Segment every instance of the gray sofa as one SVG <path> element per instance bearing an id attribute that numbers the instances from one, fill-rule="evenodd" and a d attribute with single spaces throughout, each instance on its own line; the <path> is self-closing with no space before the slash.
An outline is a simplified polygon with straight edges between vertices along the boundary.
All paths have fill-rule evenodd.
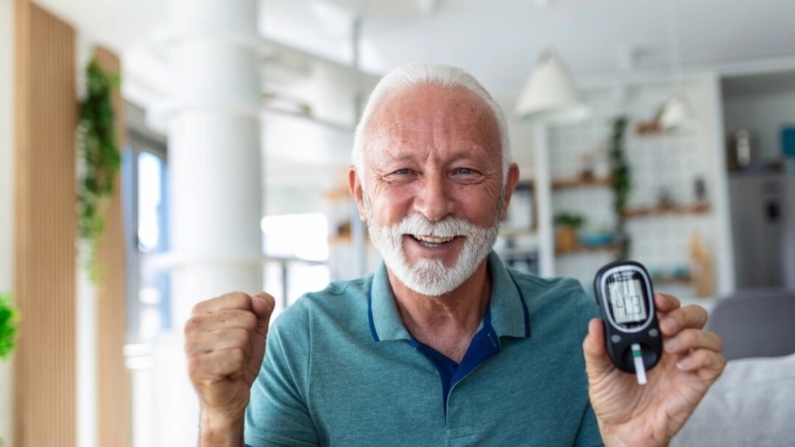
<path id="1" fill-rule="evenodd" d="M 722 375 L 709 391 L 685 426 L 670 445 L 674 447 L 782 447 L 795 446 L 795 293 L 779 291 L 746 291 L 719 301 L 711 313 L 707 328 L 721 335 L 724 341 L 724 353 L 730 361 Z"/>

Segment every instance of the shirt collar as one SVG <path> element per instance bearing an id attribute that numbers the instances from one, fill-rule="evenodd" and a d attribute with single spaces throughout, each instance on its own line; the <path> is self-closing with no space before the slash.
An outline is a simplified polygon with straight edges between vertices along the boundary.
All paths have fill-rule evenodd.
<path id="1" fill-rule="evenodd" d="M 523 296 L 511 274 L 506 268 L 496 253 L 492 251 L 488 256 L 488 266 L 492 279 L 492 288 L 490 300 L 491 324 L 498 336 L 525 338 L 530 335 L 528 310 Z M 374 274 L 368 298 L 368 318 L 371 331 L 374 341 L 389 340 L 410 340 L 411 336 L 401 321 L 384 262 L 382 261 Z"/>

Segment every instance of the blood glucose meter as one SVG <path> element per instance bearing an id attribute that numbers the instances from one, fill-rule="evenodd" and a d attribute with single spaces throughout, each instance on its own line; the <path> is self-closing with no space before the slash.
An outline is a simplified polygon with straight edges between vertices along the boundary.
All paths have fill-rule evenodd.
<path id="1" fill-rule="evenodd" d="M 645 372 L 657 364 L 662 354 L 662 340 L 655 308 L 651 278 L 642 264 L 632 261 L 621 261 L 606 265 L 597 272 L 594 282 L 594 290 L 604 323 L 605 341 L 608 354 L 612 362 L 619 370 L 629 373 L 636 373 L 640 384 L 646 384 Z"/>

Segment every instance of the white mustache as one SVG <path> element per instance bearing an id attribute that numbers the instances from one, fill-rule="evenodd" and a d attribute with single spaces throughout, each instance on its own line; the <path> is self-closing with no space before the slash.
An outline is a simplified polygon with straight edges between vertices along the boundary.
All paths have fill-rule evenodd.
<path id="1" fill-rule="evenodd" d="M 431 221 L 419 214 L 414 214 L 405 218 L 398 223 L 387 228 L 391 236 L 414 235 L 444 238 L 449 238 L 458 236 L 469 237 L 476 235 L 479 231 L 483 229 L 464 219 L 451 217 L 447 217 L 440 221 L 435 222 Z"/>

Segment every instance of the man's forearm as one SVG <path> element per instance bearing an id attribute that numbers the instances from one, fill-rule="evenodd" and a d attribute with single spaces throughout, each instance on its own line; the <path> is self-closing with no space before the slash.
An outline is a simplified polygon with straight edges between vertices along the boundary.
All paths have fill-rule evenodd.
<path id="1" fill-rule="evenodd" d="M 244 447 L 244 441 L 243 434 L 244 432 L 243 419 L 231 421 L 209 415 L 202 411 L 200 425 L 199 447 Z"/>

